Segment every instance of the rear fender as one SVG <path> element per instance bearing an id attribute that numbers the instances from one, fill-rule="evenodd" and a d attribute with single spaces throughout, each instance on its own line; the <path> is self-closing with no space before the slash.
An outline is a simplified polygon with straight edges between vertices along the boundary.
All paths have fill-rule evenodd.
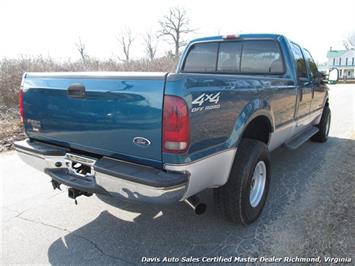
<path id="1" fill-rule="evenodd" d="M 275 131 L 274 130 L 274 117 L 272 113 L 271 107 L 267 101 L 262 101 L 259 99 L 254 99 L 247 104 L 243 109 L 238 117 L 236 121 L 232 132 L 226 143 L 227 148 L 237 147 L 245 130 L 251 121 L 255 118 L 259 116 L 265 116 L 269 121 L 271 125 L 271 132 Z"/>

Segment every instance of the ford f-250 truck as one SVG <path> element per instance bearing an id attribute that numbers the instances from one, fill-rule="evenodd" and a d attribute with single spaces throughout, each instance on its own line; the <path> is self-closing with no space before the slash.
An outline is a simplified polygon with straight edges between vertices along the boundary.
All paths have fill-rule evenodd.
<path id="1" fill-rule="evenodd" d="M 231 221 L 246 224 L 252 223 L 259 216 L 266 201 L 271 177 L 270 151 L 282 145 L 293 150 L 309 139 L 320 142 L 327 141 L 331 117 L 328 98 L 328 91 L 309 52 L 280 34 L 243 34 L 202 38 L 190 41 L 181 57 L 176 73 L 122 73 L 111 72 L 89 73 L 24 73 L 20 93 L 20 108 L 27 139 L 16 143 L 15 148 L 24 161 L 48 174 L 55 189 L 63 184 L 68 187 L 69 196 L 74 199 L 81 195 L 100 194 L 136 202 L 158 204 L 185 201 L 199 213 L 204 211 L 205 205 L 199 202 L 196 194 L 208 188 L 213 188 L 216 205 L 221 214 Z"/>

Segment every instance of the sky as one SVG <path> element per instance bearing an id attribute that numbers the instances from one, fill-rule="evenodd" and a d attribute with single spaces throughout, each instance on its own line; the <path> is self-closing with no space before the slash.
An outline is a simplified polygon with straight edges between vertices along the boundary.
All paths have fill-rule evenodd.
<path id="1" fill-rule="evenodd" d="M 129 0 L 22 0 L 0 0 L 0 58 L 14 58 L 20 56 L 49 56 L 61 60 L 71 59 L 76 60 L 80 56 L 75 45 L 80 38 L 85 44 L 87 53 L 91 56 L 104 59 L 120 56 L 120 48 L 117 38 L 123 30 L 129 26 L 135 39 L 132 45 L 131 54 L 133 58 L 139 58 L 145 56 L 143 36 L 148 32 L 155 33 L 159 28 L 158 22 L 168 11 L 172 7 L 179 7 L 185 9 L 190 19 L 190 26 L 196 31 L 184 37 L 188 40 L 198 37 L 238 33 L 279 33 L 298 43 L 309 50 L 318 63 L 326 61 L 326 54 L 330 47 L 334 49 L 343 49 L 343 41 L 351 32 L 355 32 L 355 0 L 332 1 L 310 0 L 306 1 L 302 0 L 270 0 L 266 1 L 246 0 L 241 1 L 235 0 L 151 0 L 147 1 Z M 163 40 L 159 40 L 158 47 L 158 56 L 173 48 Z"/>

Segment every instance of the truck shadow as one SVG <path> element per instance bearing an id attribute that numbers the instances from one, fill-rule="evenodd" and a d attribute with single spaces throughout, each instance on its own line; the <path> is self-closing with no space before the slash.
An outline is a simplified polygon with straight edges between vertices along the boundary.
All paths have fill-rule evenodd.
<path id="1" fill-rule="evenodd" d="M 186 204 L 182 203 L 161 207 L 137 205 L 126 202 L 114 202 L 110 199 L 103 197 L 101 199 L 123 210 L 138 214 L 132 221 L 126 221 L 124 217 L 116 216 L 106 210 L 101 212 L 97 218 L 52 243 L 48 251 L 49 262 L 54 265 L 73 264 L 116 264 L 125 265 L 142 263 L 142 257 L 175 257 L 232 256 L 259 256 L 260 247 L 268 244 L 262 238 L 261 234 L 265 229 L 265 225 L 280 217 L 291 199 L 296 200 L 307 187 L 307 182 L 325 162 L 324 158 L 326 153 L 334 151 L 340 146 L 353 140 L 330 137 L 327 144 L 322 144 L 309 142 L 301 146 L 298 150 L 290 151 L 283 148 L 278 149 L 271 154 L 273 171 L 268 201 L 262 214 L 257 222 L 247 227 L 232 224 L 218 216 L 213 203 L 212 190 L 205 191 L 199 195 L 202 201 L 208 205 L 207 212 L 201 216 L 196 216 Z M 84 240 L 86 248 L 77 247 Z"/>

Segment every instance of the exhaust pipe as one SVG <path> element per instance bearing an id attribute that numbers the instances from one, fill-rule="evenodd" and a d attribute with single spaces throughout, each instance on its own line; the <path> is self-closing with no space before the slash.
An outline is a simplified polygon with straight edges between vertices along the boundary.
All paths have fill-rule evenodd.
<path id="1" fill-rule="evenodd" d="M 194 210 L 195 214 L 200 215 L 204 213 L 205 212 L 207 207 L 206 204 L 200 202 L 199 198 L 195 195 L 192 196 L 184 200 L 185 202 L 186 203 Z"/>

